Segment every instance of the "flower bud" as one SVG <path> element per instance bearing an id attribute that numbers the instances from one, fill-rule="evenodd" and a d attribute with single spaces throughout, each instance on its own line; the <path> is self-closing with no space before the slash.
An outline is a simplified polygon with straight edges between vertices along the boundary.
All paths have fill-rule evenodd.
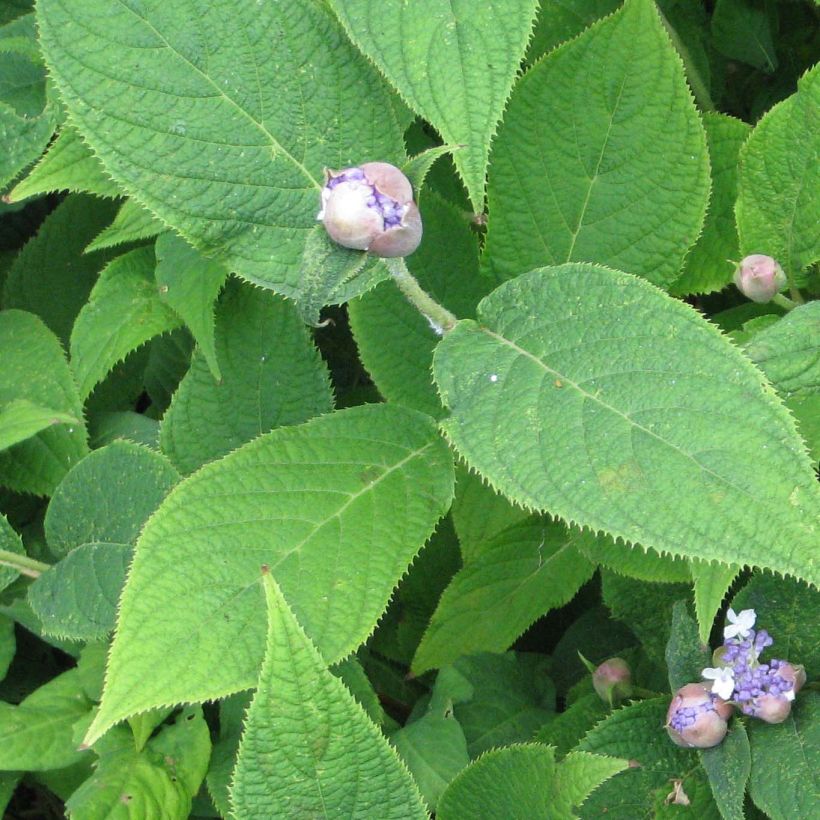
<path id="1" fill-rule="evenodd" d="M 632 695 L 631 672 L 629 665 L 622 658 L 614 657 L 605 661 L 598 666 L 593 673 L 592 678 L 593 687 L 601 699 L 610 705 Z"/>
<path id="2" fill-rule="evenodd" d="M 760 254 L 752 254 L 742 260 L 735 272 L 734 281 L 739 290 L 752 301 L 762 303 L 770 301 L 786 284 L 786 277 L 780 264 L 772 257 Z"/>
<path id="3" fill-rule="evenodd" d="M 773 694 L 767 693 L 759 696 L 755 699 L 753 716 L 762 720 L 768 723 L 775 724 L 782 723 L 788 716 L 790 712 L 793 698 L 789 698 L 786 694 Z"/>
<path id="4" fill-rule="evenodd" d="M 395 166 L 381 162 L 368 162 L 358 167 L 348 168 L 338 172 L 326 171 L 326 183 L 322 191 L 322 209 L 317 218 L 322 220 L 329 235 L 334 241 L 345 247 L 367 251 L 379 257 L 395 257 L 409 255 L 419 246 L 422 233 L 421 217 L 413 198 L 412 188 L 406 176 Z"/>
<path id="5" fill-rule="evenodd" d="M 789 662 L 781 662 L 778 666 L 776 672 L 777 677 L 782 678 L 786 685 L 783 688 L 787 691 L 791 691 L 794 696 L 798 693 L 807 680 L 805 669 L 802 665 L 794 665 Z M 787 684 L 791 684 L 790 690 Z"/>
<path id="6" fill-rule="evenodd" d="M 709 684 L 693 683 L 680 688 L 673 698 L 667 713 L 666 729 L 674 744 L 687 748 L 710 748 L 719 744 L 724 738 L 728 729 L 727 722 L 733 711 L 731 705 L 711 692 Z"/>

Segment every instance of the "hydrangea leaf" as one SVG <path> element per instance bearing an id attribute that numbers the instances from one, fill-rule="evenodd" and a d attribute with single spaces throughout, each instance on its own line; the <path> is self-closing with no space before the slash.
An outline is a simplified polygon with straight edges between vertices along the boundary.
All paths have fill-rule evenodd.
<path id="1" fill-rule="evenodd" d="M 689 613 L 686 601 L 677 601 L 672 608 L 671 628 L 669 640 L 666 645 L 665 658 L 669 676 L 670 689 L 673 693 L 686 684 L 701 679 L 701 671 L 706 667 L 711 666 L 711 651 L 707 643 L 700 641 L 696 623 Z"/>
<path id="2" fill-rule="evenodd" d="M 220 381 L 222 376 L 216 354 L 214 336 L 214 304 L 228 276 L 228 271 L 220 264 L 204 257 L 181 238 L 171 233 L 165 233 L 158 238 L 155 245 L 157 262 L 155 276 L 161 299 L 171 307 L 185 322 L 198 344 L 214 379 Z"/>
<path id="3" fill-rule="evenodd" d="M 16 653 L 15 622 L 10 618 L 0 614 L 0 682 L 4 680 Z M 0 801 L 0 810 L 2 810 L 2 801 Z"/>
<path id="4" fill-rule="evenodd" d="M 190 473 L 206 462 L 220 457 L 255 437 L 276 427 L 300 423 L 332 409 L 333 401 L 327 369 L 292 303 L 264 291 L 233 280 L 217 306 L 214 350 L 215 358 L 221 363 L 222 381 L 215 382 L 202 351 L 195 354 L 190 370 L 183 379 L 162 422 L 160 438 L 163 451 L 183 473 Z"/>
<path id="5" fill-rule="evenodd" d="M 591 692 L 581 696 L 541 728 L 534 737 L 538 741 L 554 747 L 558 755 L 563 756 L 569 753 L 592 727 L 609 714 L 611 710 L 610 706 L 595 693 Z"/>
<path id="6" fill-rule="evenodd" d="M 67 424 L 82 425 L 81 420 L 69 414 L 35 404 L 25 399 L 17 399 L 0 406 L 0 450 L 6 449 L 56 424 Z"/>
<path id="7" fill-rule="evenodd" d="M 820 130 L 817 113 L 820 109 L 820 66 L 816 66 L 799 80 L 797 93 L 771 108 L 757 124 L 741 150 L 736 212 L 741 254 L 763 253 L 778 259 L 790 279 L 820 257 L 820 232 L 816 230 L 820 212 Z"/>
<path id="8" fill-rule="evenodd" d="M 518 503 L 623 539 L 675 555 L 765 567 L 818 584 L 820 575 L 816 560 L 818 485 L 792 419 L 750 362 L 690 307 L 664 295 L 641 278 L 590 265 L 574 264 L 530 272 L 504 284 L 479 304 L 477 322 L 462 320 L 439 344 L 434 357 L 434 377 L 451 415 L 441 425 L 461 456 L 499 490 Z"/>
<path id="9" fill-rule="evenodd" d="M 495 144 L 488 182 L 489 225 L 482 267 L 498 282 L 537 266 L 575 261 L 599 262 L 634 272 L 659 285 L 668 285 L 678 276 L 685 254 L 701 229 L 709 193 L 709 163 L 704 132 L 685 80 L 683 67 L 650 0 L 627 0 L 623 9 L 597 23 L 541 60 L 516 86 Z"/>
<path id="10" fill-rule="evenodd" d="M 45 534 L 50 550 L 59 557 L 81 545 L 96 542 L 133 545 L 144 524 L 179 479 L 179 475 L 166 458 L 152 450 L 130 442 L 118 441 L 91 453 L 71 470 L 56 489 L 47 509 L 44 524 Z"/>
<path id="11" fill-rule="evenodd" d="M 331 5 L 355 44 L 374 62 L 413 109 L 436 128 L 445 142 L 465 146 L 453 155 L 455 164 L 466 185 L 473 208 L 478 214 L 484 211 L 484 192 L 490 144 L 514 81 L 529 38 L 537 6 L 536 0 L 487 0 L 478 4 L 467 0 L 429 0 L 422 4 L 391 0 L 384 2 L 369 0 L 332 0 Z"/>
<path id="12" fill-rule="evenodd" d="M 528 62 L 534 63 L 558 45 L 575 37 L 599 19 L 615 11 L 621 4 L 623 0 L 552 0 L 540 4 L 539 10 L 527 54 Z"/>
<path id="13" fill-rule="evenodd" d="M 688 562 L 683 559 L 668 555 L 660 555 L 653 550 L 646 550 L 639 546 L 629 546 L 602 535 L 597 536 L 586 533 L 578 539 L 578 548 L 587 559 L 625 576 L 653 583 L 674 583 L 687 582 L 691 579 Z"/>
<path id="14" fill-rule="evenodd" d="M 744 0 L 716 0 L 711 21 L 712 42 L 717 50 L 726 56 L 770 73 L 776 69 L 778 64 L 771 25 L 771 14 L 764 4 L 749 3 Z"/>
<path id="15" fill-rule="evenodd" d="M 556 774 L 555 789 L 557 800 L 549 816 L 558 820 L 568 817 L 582 805 L 590 793 L 601 784 L 628 767 L 629 764 L 627 760 L 581 751 L 574 751 L 558 764 Z"/>
<path id="16" fill-rule="evenodd" d="M 250 691 L 233 694 L 219 702 L 219 736 L 214 744 L 206 780 L 207 788 L 217 810 L 224 816 L 230 815 L 231 810 L 229 792 L 233 770 L 236 762 L 236 758 L 245 724 L 246 713 L 254 693 Z"/>
<path id="17" fill-rule="evenodd" d="M 749 740 L 744 724 L 739 720 L 734 720 L 721 744 L 710 749 L 702 750 L 699 755 L 703 767 L 707 775 L 714 799 L 724 820 L 745 820 L 744 805 L 744 797 L 751 770 L 751 754 Z"/>
<path id="18" fill-rule="evenodd" d="M 159 422 L 145 415 L 131 411 L 106 411 L 95 415 L 91 422 L 90 439 L 92 448 L 100 448 L 117 440 L 123 439 L 140 444 L 155 450 L 159 450 Z"/>
<path id="19" fill-rule="evenodd" d="M 307 234 L 315 224 L 324 167 L 343 168 L 373 157 L 401 165 L 405 152 L 386 87 L 374 68 L 357 53 L 324 5 L 314 0 L 256 4 L 221 0 L 200 7 L 145 0 L 138 4 L 96 0 L 79 5 L 61 0 L 44 0 L 36 10 L 45 58 L 74 123 L 122 189 L 206 254 L 246 278 L 291 297 L 298 293 L 301 259 Z"/>
<path id="20" fill-rule="evenodd" d="M 706 112 L 703 117 L 711 164 L 712 186 L 709 207 L 702 232 L 688 254 L 680 277 L 674 281 L 669 290 L 674 295 L 700 294 L 720 290 L 731 281 L 734 267 L 731 260 L 740 260 L 739 242 L 734 210 L 737 197 L 738 156 L 742 145 L 750 133 L 750 127 L 744 122 L 716 112 Z"/>
<path id="21" fill-rule="evenodd" d="M 418 675 L 429 669 L 441 667 L 464 655 L 479 651 L 503 652 L 539 617 L 569 601 L 594 572 L 594 566 L 581 555 L 574 544 L 580 532 L 568 530 L 563 524 L 536 519 L 510 527 L 484 543 L 465 563 L 446 588 L 413 660 L 413 672 Z"/>
<path id="22" fill-rule="evenodd" d="M 5 551 L 22 555 L 26 554 L 21 537 L 14 529 L 8 521 L 5 515 L 0 515 L 0 549 Z M 0 566 L 0 590 L 4 589 L 12 583 L 17 578 L 19 574 L 16 569 L 5 566 Z"/>
<path id="23" fill-rule="evenodd" d="M 699 639 L 704 643 L 708 642 L 714 619 L 731 585 L 740 572 L 740 567 L 702 560 L 691 560 L 690 567 L 694 589 L 694 605 L 698 625 Z"/>
<path id="24" fill-rule="evenodd" d="M 351 325 L 362 361 L 382 395 L 386 398 L 437 417 L 443 412 L 433 384 L 430 371 L 432 356 L 438 337 L 424 317 L 405 298 L 392 281 L 386 281 L 348 305 Z M 426 291 L 459 316 L 472 316 L 479 299 L 491 289 L 491 283 L 480 278 L 478 272 L 478 243 L 461 211 L 430 191 L 420 205 L 424 223 L 424 239 L 418 250 L 407 259 L 408 267 Z M 442 259 L 449 260 L 442 266 Z"/>
<path id="25" fill-rule="evenodd" d="M 63 351 L 57 338 L 38 317 L 20 310 L 5 310 L 0 315 L 0 356 L 4 365 L 0 369 L 0 404 L 23 400 L 82 420 L 82 406 Z M 14 490 L 48 496 L 70 468 L 87 453 L 85 425 L 79 424 L 52 426 L 0 453 L 0 483 Z"/>
<path id="26" fill-rule="evenodd" d="M 820 771 L 816 763 L 820 756 L 820 694 L 807 691 L 797 695 L 790 714 L 783 723 L 772 726 L 758 720 L 749 721 L 748 728 L 752 759 L 749 792 L 756 806 L 774 820 L 792 820 L 799 817 L 810 817 L 816 813 L 817 795 L 820 791 Z"/>
<path id="27" fill-rule="evenodd" d="M 321 816 L 330 811 L 341 816 L 377 816 L 386 820 L 428 817 L 411 776 L 374 723 L 367 716 L 338 678 L 331 674 L 317 648 L 303 630 L 272 576 L 266 572 L 262 580 L 269 614 L 267 648 L 256 693 L 247 716 L 231 790 L 233 813 L 238 817 L 263 820 L 275 816 Z"/>
<path id="28" fill-rule="evenodd" d="M 155 257 L 153 248 L 143 246 L 116 258 L 104 268 L 90 295 L 89 300 L 77 317 L 71 335 L 71 365 L 83 399 L 87 398 L 98 383 L 127 355 L 155 336 L 170 331 L 181 324 L 179 317 L 160 297 L 154 278 Z"/>
<path id="29" fill-rule="evenodd" d="M 89 736 L 93 740 L 121 718 L 158 706 L 217 698 L 254 685 L 262 658 L 266 625 L 259 617 L 261 597 L 259 566 L 268 563 L 294 612 L 329 663 L 343 658 L 370 634 L 394 587 L 451 502 L 453 480 L 450 453 L 428 418 L 412 411 L 385 405 L 369 405 L 329 414 L 299 426 L 279 428 L 198 471 L 174 490 L 143 530 L 122 598 L 101 709 Z"/>
<path id="30" fill-rule="evenodd" d="M 148 211 L 132 199 L 126 199 L 120 207 L 112 223 L 102 230 L 86 248 L 86 253 L 102 249 L 115 247 L 123 244 L 153 237 L 165 230 L 165 226 Z"/>

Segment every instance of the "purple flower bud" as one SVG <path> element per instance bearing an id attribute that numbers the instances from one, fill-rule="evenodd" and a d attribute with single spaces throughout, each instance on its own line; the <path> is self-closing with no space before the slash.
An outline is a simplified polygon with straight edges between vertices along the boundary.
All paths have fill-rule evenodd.
<path id="1" fill-rule="evenodd" d="M 784 680 L 784 684 L 782 688 L 786 691 L 790 691 L 796 695 L 805 683 L 807 678 L 803 665 L 794 665 L 789 662 L 780 662 L 776 669 L 776 676 Z"/>
<path id="2" fill-rule="evenodd" d="M 791 710 L 793 695 L 790 699 L 791 689 L 788 693 L 782 694 L 774 694 L 772 693 L 762 694 L 754 700 L 752 710 L 747 713 L 768 723 L 776 724 L 781 723 L 787 718 Z"/>
<path id="3" fill-rule="evenodd" d="M 615 657 L 607 660 L 600 664 L 593 673 L 592 678 L 593 687 L 601 699 L 610 705 L 632 695 L 631 672 L 629 665 L 621 658 Z"/>
<path id="4" fill-rule="evenodd" d="M 734 275 L 734 281 L 739 290 L 752 301 L 762 303 L 770 301 L 786 284 L 786 277 L 779 263 L 772 257 L 760 254 L 753 254 L 744 258 L 740 263 Z"/>
<path id="5" fill-rule="evenodd" d="M 338 172 L 326 171 L 326 184 L 322 191 L 322 209 L 317 217 L 323 222 L 330 237 L 344 247 L 368 251 L 376 256 L 387 257 L 408 256 L 418 247 L 422 234 L 421 218 L 413 197 L 412 188 L 406 176 L 395 166 L 381 162 L 369 162 L 355 168 L 349 168 Z"/>
<path id="6" fill-rule="evenodd" d="M 673 698 L 668 710 L 666 726 L 667 732 L 674 743 L 685 748 L 710 748 L 719 744 L 725 737 L 727 730 L 727 722 L 733 711 L 731 705 L 711 692 L 709 684 L 693 683 L 681 687 Z"/>

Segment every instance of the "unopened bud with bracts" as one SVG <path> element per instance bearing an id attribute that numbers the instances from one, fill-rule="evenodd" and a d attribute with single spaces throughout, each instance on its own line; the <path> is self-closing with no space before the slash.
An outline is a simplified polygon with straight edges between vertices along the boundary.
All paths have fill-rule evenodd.
<path id="1" fill-rule="evenodd" d="M 687 748 L 710 748 L 721 743 L 727 733 L 728 721 L 733 711 L 731 705 L 711 691 L 710 684 L 692 683 L 680 688 L 673 698 L 667 713 L 666 729 L 674 744 Z"/>
<path id="2" fill-rule="evenodd" d="M 734 281 L 739 290 L 752 301 L 760 303 L 768 302 L 786 285 L 787 281 L 784 271 L 778 262 L 770 256 L 759 254 L 753 254 L 744 258 L 739 264 L 735 272 Z"/>
<path id="3" fill-rule="evenodd" d="M 318 216 L 332 239 L 343 247 L 367 251 L 379 257 L 398 257 L 410 255 L 419 245 L 422 234 L 422 224 L 418 208 L 413 199 L 412 187 L 406 176 L 395 166 L 381 162 L 370 162 L 340 171 L 326 171 L 326 182 L 322 192 L 322 206 Z"/>
<path id="4" fill-rule="evenodd" d="M 614 657 L 603 662 L 595 669 L 592 675 L 593 688 L 602 700 L 611 705 L 619 702 L 632 694 L 631 671 L 629 665 L 622 658 Z"/>

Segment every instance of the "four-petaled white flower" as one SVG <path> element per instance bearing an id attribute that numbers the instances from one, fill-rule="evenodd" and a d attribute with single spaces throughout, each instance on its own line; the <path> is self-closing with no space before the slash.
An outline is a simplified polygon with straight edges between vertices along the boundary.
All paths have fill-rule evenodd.
<path id="1" fill-rule="evenodd" d="M 748 637 L 756 621 L 756 612 L 752 609 L 743 610 L 737 615 L 731 607 L 726 615 L 731 625 L 724 627 L 724 639 L 728 640 L 738 635 L 743 638 Z"/>
<path id="2" fill-rule="evenodd" d="M 713 680 L 711 691 L 724 700 L 728 700 L 731 696 L 734 690 L 735 685 L 734 676 L 734 670 L 730 667 L 721 667 L 717 668 L 704 668 L 702 671 L 702 677 L 707 680 Z"/>

